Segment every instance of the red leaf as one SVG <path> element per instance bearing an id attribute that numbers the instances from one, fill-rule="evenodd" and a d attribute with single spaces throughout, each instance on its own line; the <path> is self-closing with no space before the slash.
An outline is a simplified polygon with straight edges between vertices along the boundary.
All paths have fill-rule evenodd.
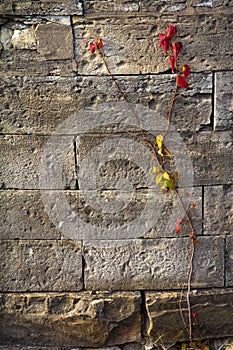
<path id="1" fill-rule="evenodd" d="M 90 43 L 90 50 L 92 54 L 94 54 L 96 47 L 96 43 Z"/>
<path id="2" fill-rule="evenodd" d="M 180 87 L 183 88 L 189 88 L 189 86 L 187 82 L 184 78 L 185 77 L 183 77 L 180 75 L 179 74 L 177 82 Z"/>
<path id="3" fill-rule="evenodd" d="M 186 79 L 187 77 L 188 79 L 188 77 L 190 73 L 190 69 L 189 65 L 185 64 L 182 68 L 182 71 Z"/>
<path id="4" fill-rule="evenodd" d="M 172 36 L 176 36 L 177 34 L 177 29 L 175 25 L 171 25 L 167 30 L 166 32 L 166 36 L 167 38 L 171 38 Z"/>
<path id="5" fill-rule="evenodd" d="M 198 317 L 198 313 L 194 311 L 191 313 L 192 318 L 197 318 Z"/>
<path id="6" fill-rule="evenodd" d="M 98 48 L 102 48 L 103 47 L 103 43 L 102 39 L 98 38 L 97 41 Z"/>
<path id="7" fill-rule="evenodd" d="M 173 74 L 174 73 L 175 67 L 175 61 L 176 61 L 174 57 L 170 56 L 169 59 L 170 66 L 172 70 Z"/>
<path id="8" fill-rule="evenodd" d="M 159 45 L 161 48 L 162 46 L 166 55 L 167 55 L 169 46 L 169 39 L 167 38 L 166 37 L 164 34 L 159 34 Z"/>
<path id="9" fill-rule="evenodd" d="M 177 221 L 180 226 L 182 223 L 182 219 L 178 218 L 177 217 Z"/>
<path id="10" fill-rule="evenodd" d="M 181 231 L 181 229 L 180 225 L 177 225 L 176 228 L 176 232 L 178 235 Z"/>
<path id="11" fill-rule="evenodd" d="M 191 204 L 191 208 L 195 208 L 196 204 L 194 202 L 192 203 Z"/>
<path id="12" fill-rule="evenodd" d="M 184 45 L 180 42 L 175 42 L 177 43 L 172 44 L 172 49 L 174 54 L 174 58 L 176 59 L 181 50 L 183 46 Z"/>

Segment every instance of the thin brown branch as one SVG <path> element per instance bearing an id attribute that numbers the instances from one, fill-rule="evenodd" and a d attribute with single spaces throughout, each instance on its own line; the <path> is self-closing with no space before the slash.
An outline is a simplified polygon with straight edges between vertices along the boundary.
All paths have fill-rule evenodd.
<path id="1" fill-rule="evenodd" d="M 195 249 L 195 244 L 193 240 L 191 240 L 191 245 L 190 260 L 188 278 L 187 292 L 186 296 L 188 312 L 188 320 L 189 334 L 189 338 L 190 344 L 192 341 L 192 317 L 190 300 L 191 284 L 192 275 L 193 269 L 193 261 Z"/>
<path id="2" fill-rule="evenodd" d="M 145 139 L 145 134 L 143 129 L 141 125 L 138 117 L 136 113 L 131 106 L 128 101 L 117 80 L 113 75 L 109 67 L 105 58 L 104 54 L 101 49 L 97 46 L 97 49 L 100 56 L 108 73 L 111 77 L 114 83 L 116 88 L 120 94 L 122 99 L 123 99 L 127 106 L 130 110 L 134 117 L 137 123 L 138 128 L 142 135 L 142 138 Z"/>

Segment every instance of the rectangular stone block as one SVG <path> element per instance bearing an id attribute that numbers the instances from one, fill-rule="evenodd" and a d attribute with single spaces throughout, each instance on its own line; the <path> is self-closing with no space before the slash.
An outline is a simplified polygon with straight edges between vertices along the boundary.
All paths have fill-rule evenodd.
<path id="1" fill-rule="evenodd" d="M 39 346 L 43 350 L 43 346 L 49 347 L 52 350 L 54 346 L 59 347 L 75 347 L 75 349 L 83 347 L 103 347 L 109 350 L 117 350 L 114 345 L 141 341 L 141 316 L 140 312 L 141 298 L 139 292 L 118 292 L 112 293 L 96 292 L 92 293 L 86 292 L 78 293 L 45 293 L 3 294 L 0 315 L 0 326 L 2 330 L 0 334 L 0 341 L 2 345 L 7 344 L 17 344 L 21 349 L 27 346 Z M 30 307 L 33 302 L 34 310 Z"/>
<path id="2" fill-rule="evenodd" d="M 230 184 L 233 182 L 232 161 L 232 131 L 221 131 L 217 132 L 209 131 L 203 131 L 198 133 L 190 135 L 190 134 L 182 135 L 191 158 L 194 170 L 194 181 L 195 185 L 219 185 Z"/>
<path id="3" fill-rule="evenodd" d="M 233 185 L 223 185 L 221 186 L 209 186 L 204 188 L 204 234 L 211 235 L 227 235 L 232 233 L 233 221 Z"/>
<path id="4" fill-rule="evenodd" d="M 140 240 L 104 241 L 84 241 L 85 276 L 85 288 L 93 290 L 107 289 L 108 290 L 129 290 L 148 289 L 152 290 L 175 289 L 184 288 L 187 284 L 190 254 L 190 238 L 179 238 L 170 239 Z M 196 246 L 196 250 L 193 264 L 194 268 L 192 282 L 192 287 L 196 288 L 224 286 L 224 239 L 221 237 L 200 237 L 200 243 Z"/>
<path id="5" fill-rule="evenodd" d="M 79 241 L 40 241 L 32 240 L 26 241 L 0 241 L 1 248 L 0 253 L 1 257 L 0 262 L 1 267 L 0 272 L 0 290 L 12 292 L 29 291 L 72 291 L 83 289 L 82 277 L 82 264 L 81 245 Z"/>
<path id="6" fill-rule="evenodd" d="M 57 239 L 61 238 L 61 231 L 55 227 L 45 210 L 39 191 L 22 191 L 20 190 L 16 191 L 10 190 L 8 191 L 0 191 L 0 200 L 1 226 L 0 239 L 4 240 L 11 239 L 31 239 L 35 240 L 42 239 Z"/>
<path id="7" fill-rule="evenodd" d="M 49 75 L 72 76 L 76 66 L 73 57 L 73 39 L 70 18 L 65 16 L 60 18 L 56 17 L 22 18 L 18 21 L 17 18 L 2 25 L 0 33 L 2 48 L 0 65 L 1 71 L 1 75 Z"/>
<path id="8" fill-rule="evenodd" d="M 63 122 L 74 114 L 79 112 L 81 105 L 77 84 L 75 78 L 67 77 L 17 77 L 7 76 L 1 78 L 2 91 L 0 97 L 0 102 L 2 107 L 0 112 L 1 120 L 0 126 L 3 133 L 25 133 L 48 134 L 55 131 L 59 126 Z"/>
<path id="9" fill-rule="evenodd" d="M 193 338 L 197 340 L 211 338 L 221 338 L 233 335 L 233 326 L 232 322 L 233 314 L 233 289 L 214 289 L 212 290 L 204 290 L 192 291 L 190 296 L 191 306 L 191 310 L 197 314 L 196 318 L 192 318 Z M 148 329 L 151 342 L 157 342 L 161 337 L 163 344 L 171 344 L 176 342 L 188 340 L 188 335 L 186 328 L 188 325 L 186 297 L 186 290 L 182 293 L 178 292 L 150 292 L 146 293 L 146 302 L 149 320 Z M 184 325 L 181 315 L 181 311 L 183 316 L 185 324 Z"/>
<path id="10" fill-rule="evenodd" d="M 232 235 L 228 237 L 226 237 L 226 257 L 227 255 L 226 262 L 226 286 L 229 287 L 233 287 L 233 237 Z"/>
<path id="11" fill-rule="evenodd" d="M 81 15 L 83 14 L 82 5 L 81 1 L 77 0 L 78 1 L 72 0 L 41 0 L 37 1 L 29 0 L 23 1 L 23 2 L 19 0 L 15 1 L 11 0 L 3 0 L 0 5 L 0 14 L 7 15 L 50 15 L 48 14 L 55 15 L 63 15 L 76 14 Z"/>
<path id="12" fill-rule="evenodd" d="M 75 54 L 79 69 L 79 74 L 89 75 L 98 74 L 98 75 L 107 74 L 106 70 L 99 55 L 97 54 L 91 55 L 87 45 L 97 39 L 97 31 L 99 37 L 101 37 L 104 43 L 103 51 L 110 69 L 113 74 L 138 74 L 159 73 L 167 71 L 170 67 L 168 62 L 164 57 L 163 49 L 158 48 L 158 37 L 159 33 L 163 33 L 171 23 L 176 23 L 179 35 L 182 40 L 184 47 L 180 55 L 182 62 L 189 64 L 193 72 L 203 71 L 203 66 L 207 71 L 216 70 L 232 70 L 232 59 L 229 50 L 229 42 L 231 42 L 232 32 L 232 23 L 231 14 L 223 13 L 207 13 L 200 16 L 192 15 L 170 15 L 169 18 L 154 14 L 150 16 L 137 17 L 133 14 L 126 17 L 96 18 L 81 19 L 74 24 L 74 33 L 76 45 Z"/>
<path id="13" fill-rule="evenodd" d="M 190 78 L 190 85 L 192 89 L 184 91 L 180 97 L 175 102 L 172 117 L 172 121 L 178 131 L 196 131 L 205 126 L 210 124 L 210 118 L 212 111 L 211 93 L 212 93 L 212 74 L 192 74 Z M 117 80 L 129 103 L 137 104 L 141 104 L 155 112 L 153 118 L 160 116 L 166 120 L 168 110 L 172 96 L 175 82 L 175 77 L 172 75 L 161 75 L 157 76 L 148 75 L 144 76 L 118 76 Z M 94 107 L 97 103 L 107 103 L 119 101 L 121 97 L 116 89 L 115 85 L 110 77 L 79 77 L 77 81 L 77 89 L 79 89 L 79 97 L 84 106 L 90 106 Z M 144 125 L 144 120 L 139 117 L 140 122 Z M 131 115 L 133 123 L 135 121 L 135 116 Z"/>
<path id="14" fill-rule="evenodd" d="M 72 138 L 67 140 L 67 137 L 60 135 L 57 139 L 53 139 L 54 143 L 52 143 L 50 148 L 46 147 L 48 140 L 48 136 L 24 135 L 1 135 L 0 140 L 1 153 L 0 156 L 1 163 L 0 184 L 2 189 L 50 189 L 57 188 L 64 189 L 75 188 L 76 184 L 75 165 Z M 67 153 L 64 160 L 61 156 L 63 150 L 63 145 L 67 145 Z M 48 186 L 43 188 L 43 182 L 49 182 Z M 43 162 L 41 159 L 44 151 L 44 155 Z M 58 171 L 53 171 L 54 167 Z M 48 168 L 52 172 L 49 174 Z M 59 145 L 61 146 L 59 150 Z"/>
<path id="15" fill-rule="evenodd" d="M 225 72 L 215 72 L 215 89 L 214 112 L 214 128 L 217 130 L 231 130 L 233 126 L 233 95 L 232 91 L 233 79 L 233 72 L 229 71 Z"/>

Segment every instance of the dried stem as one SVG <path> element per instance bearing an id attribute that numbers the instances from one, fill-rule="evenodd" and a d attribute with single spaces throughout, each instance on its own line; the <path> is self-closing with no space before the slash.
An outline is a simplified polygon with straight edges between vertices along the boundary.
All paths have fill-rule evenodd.
<path id="1" fill-rule="evenodd" d="M 137 123 L 137 125 L 142 135 L 143 139 L 145 139 L 145 136 L 144 131 L 139 121 L 139 119 L 137 115 L 129 103 L 125 95 L 116 79 L 113 75 L 106 61 L 104 54 L 101 49 L 97 46 L 98 53 L 100 54 L 101 58 L 106 69 L 108 73 L 111 77 L 114 83 L 116 88 L 120 94 L 122 99 L 123 99 L 127 106 L 130 110 L 134 117 Z"/>
<path id="2" fill-rule="evenodd" d="M 192 318 L 190 298 L 191 288 L 191 283 L 193 268 L 193 261 L 195 250 L 195 245 L 197 242 L 195 230 L 193 226 L 192 222 L 189 216 L 189 208 L 187 211 L 177 189 L 174 189 L 179 199 L 182 209 L 185 214 L 185 218 L 189 225 L 191 230 L 190 239 L 191 244 L 190 259 L 189 270 L 188 275 L 187 288 L 186 299 L 188 311 L 188 327 L 184 326 L 188 331 L 189 338 L 190 344 L 192 341 Z M 113 75 L 106 61 L 104 54 L 99 46 L 97 44 L 97 50 L 108 73 L 113 81 L 118 92 L 120 93 L 121 97 L 126 104 L 129 109 L 134 117 L 137 123 L 138 128 L 141 133 L 142 137 L 142 141 L 146 143 L 151 149 L 158 163 L 163 171 L 163 164 L 161 164 L 157 153 L 155 147 L 146 137 L 143 129 L 140 123 L 137 113 L 133 109 L 129 103 L 117 80 Z M 176 101 L 178 88 L 178 82 L 179 72 L 176 75 L 176 81 L 175 86 L 171 100 L 168 110 L 167 117 L 167 127 L 163 136 L 164 137 L 166 136 L 170 128 L 171 121 L 171 117 L 175 101 Z M 184 319 L 181 313 L 181 317 L 184 323 Z M 176 66 L 177 70 L 178 72 L 178 68 Z"/>

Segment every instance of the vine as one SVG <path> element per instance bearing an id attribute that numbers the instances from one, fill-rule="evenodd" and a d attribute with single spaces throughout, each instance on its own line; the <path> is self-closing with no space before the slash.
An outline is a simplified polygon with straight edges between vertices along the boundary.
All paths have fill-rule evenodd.
<path id="1" fill-rule="evenodd" d="M 189 87 L 187 80 L 190 74 L 190 68 L 188 64 L 180 65 L 179 60 L 179 56 L 183 46 L 182 42 L 178 41 L 174 41 L 177 35 L 177 27 L 174 25 L 170 25 L 164 33 L 159 34 L 159 47 L 163 49 L 165 56 L 169 63 L 172 72 L 175 76 L 175 84 L 171 100 L 168 107 L 167 118 L 167 126 L 164 134 L 157 135 L 153 143 L 145 137 L 145 133 L 142 127 L 138 116 L 129 103 L 125 94 L 122 90 L 117 80 L 113 75 L 109 67 L 102 49 L 104 44 L 101 38 L 98 38 L 97 41 L 90 43 L 89 47 L 92 54 L 98 53 L 106 69 L 122 99 L 124 101 L 134 117 L 137 123 L 139 132 L 140 132 L 142 141 L 149 145 L 150 149 L 152 150 L 154 159 L 157 161 L 157 165 L 151 170 L 155 175 L 155 182 L 160 188 L 163 195 L 170 191 L 174 191 L 180 203 L 183 214 L 184 220 L 177 218 L 175 230 L 178 235 L 182 232 L 182 226 L 185 220 L 188 224 L 189 228 L 190 248 L 190 256 L 187 283 L 186 301 L 188 313 L 187 317 L 188 321 L 188 326 L 184 325 L 188 333 L 189 343 L 188 347 L 191 348 L 198 349 L 197 343 L 193 343 L 193 320 L 197 319 L 197 312 L 192 310 L 190 301 L 191 287 L 191 283 L 193 271 L 193 262 L 196 244 L 200 243 L 197 238 L 195 229 L 190 216 L 190 211 L 195 207 L 195 203 L 192 203 L 187 210 L 178 192 L 179 184 L 179 174 L 167 168 L 167 164 L 171 162 L 172 158 L 172 152 L 165 147 L 164 141 L 170 129 L 172 112 L 176 101 L 179 96 L 178 91 L 181 89 L 188 89 Z M 184 323 L 185 323 L 183 315 L 181 312 L 181 317 Z M 187 349 L 182 343 L 182 350 Z"/>

